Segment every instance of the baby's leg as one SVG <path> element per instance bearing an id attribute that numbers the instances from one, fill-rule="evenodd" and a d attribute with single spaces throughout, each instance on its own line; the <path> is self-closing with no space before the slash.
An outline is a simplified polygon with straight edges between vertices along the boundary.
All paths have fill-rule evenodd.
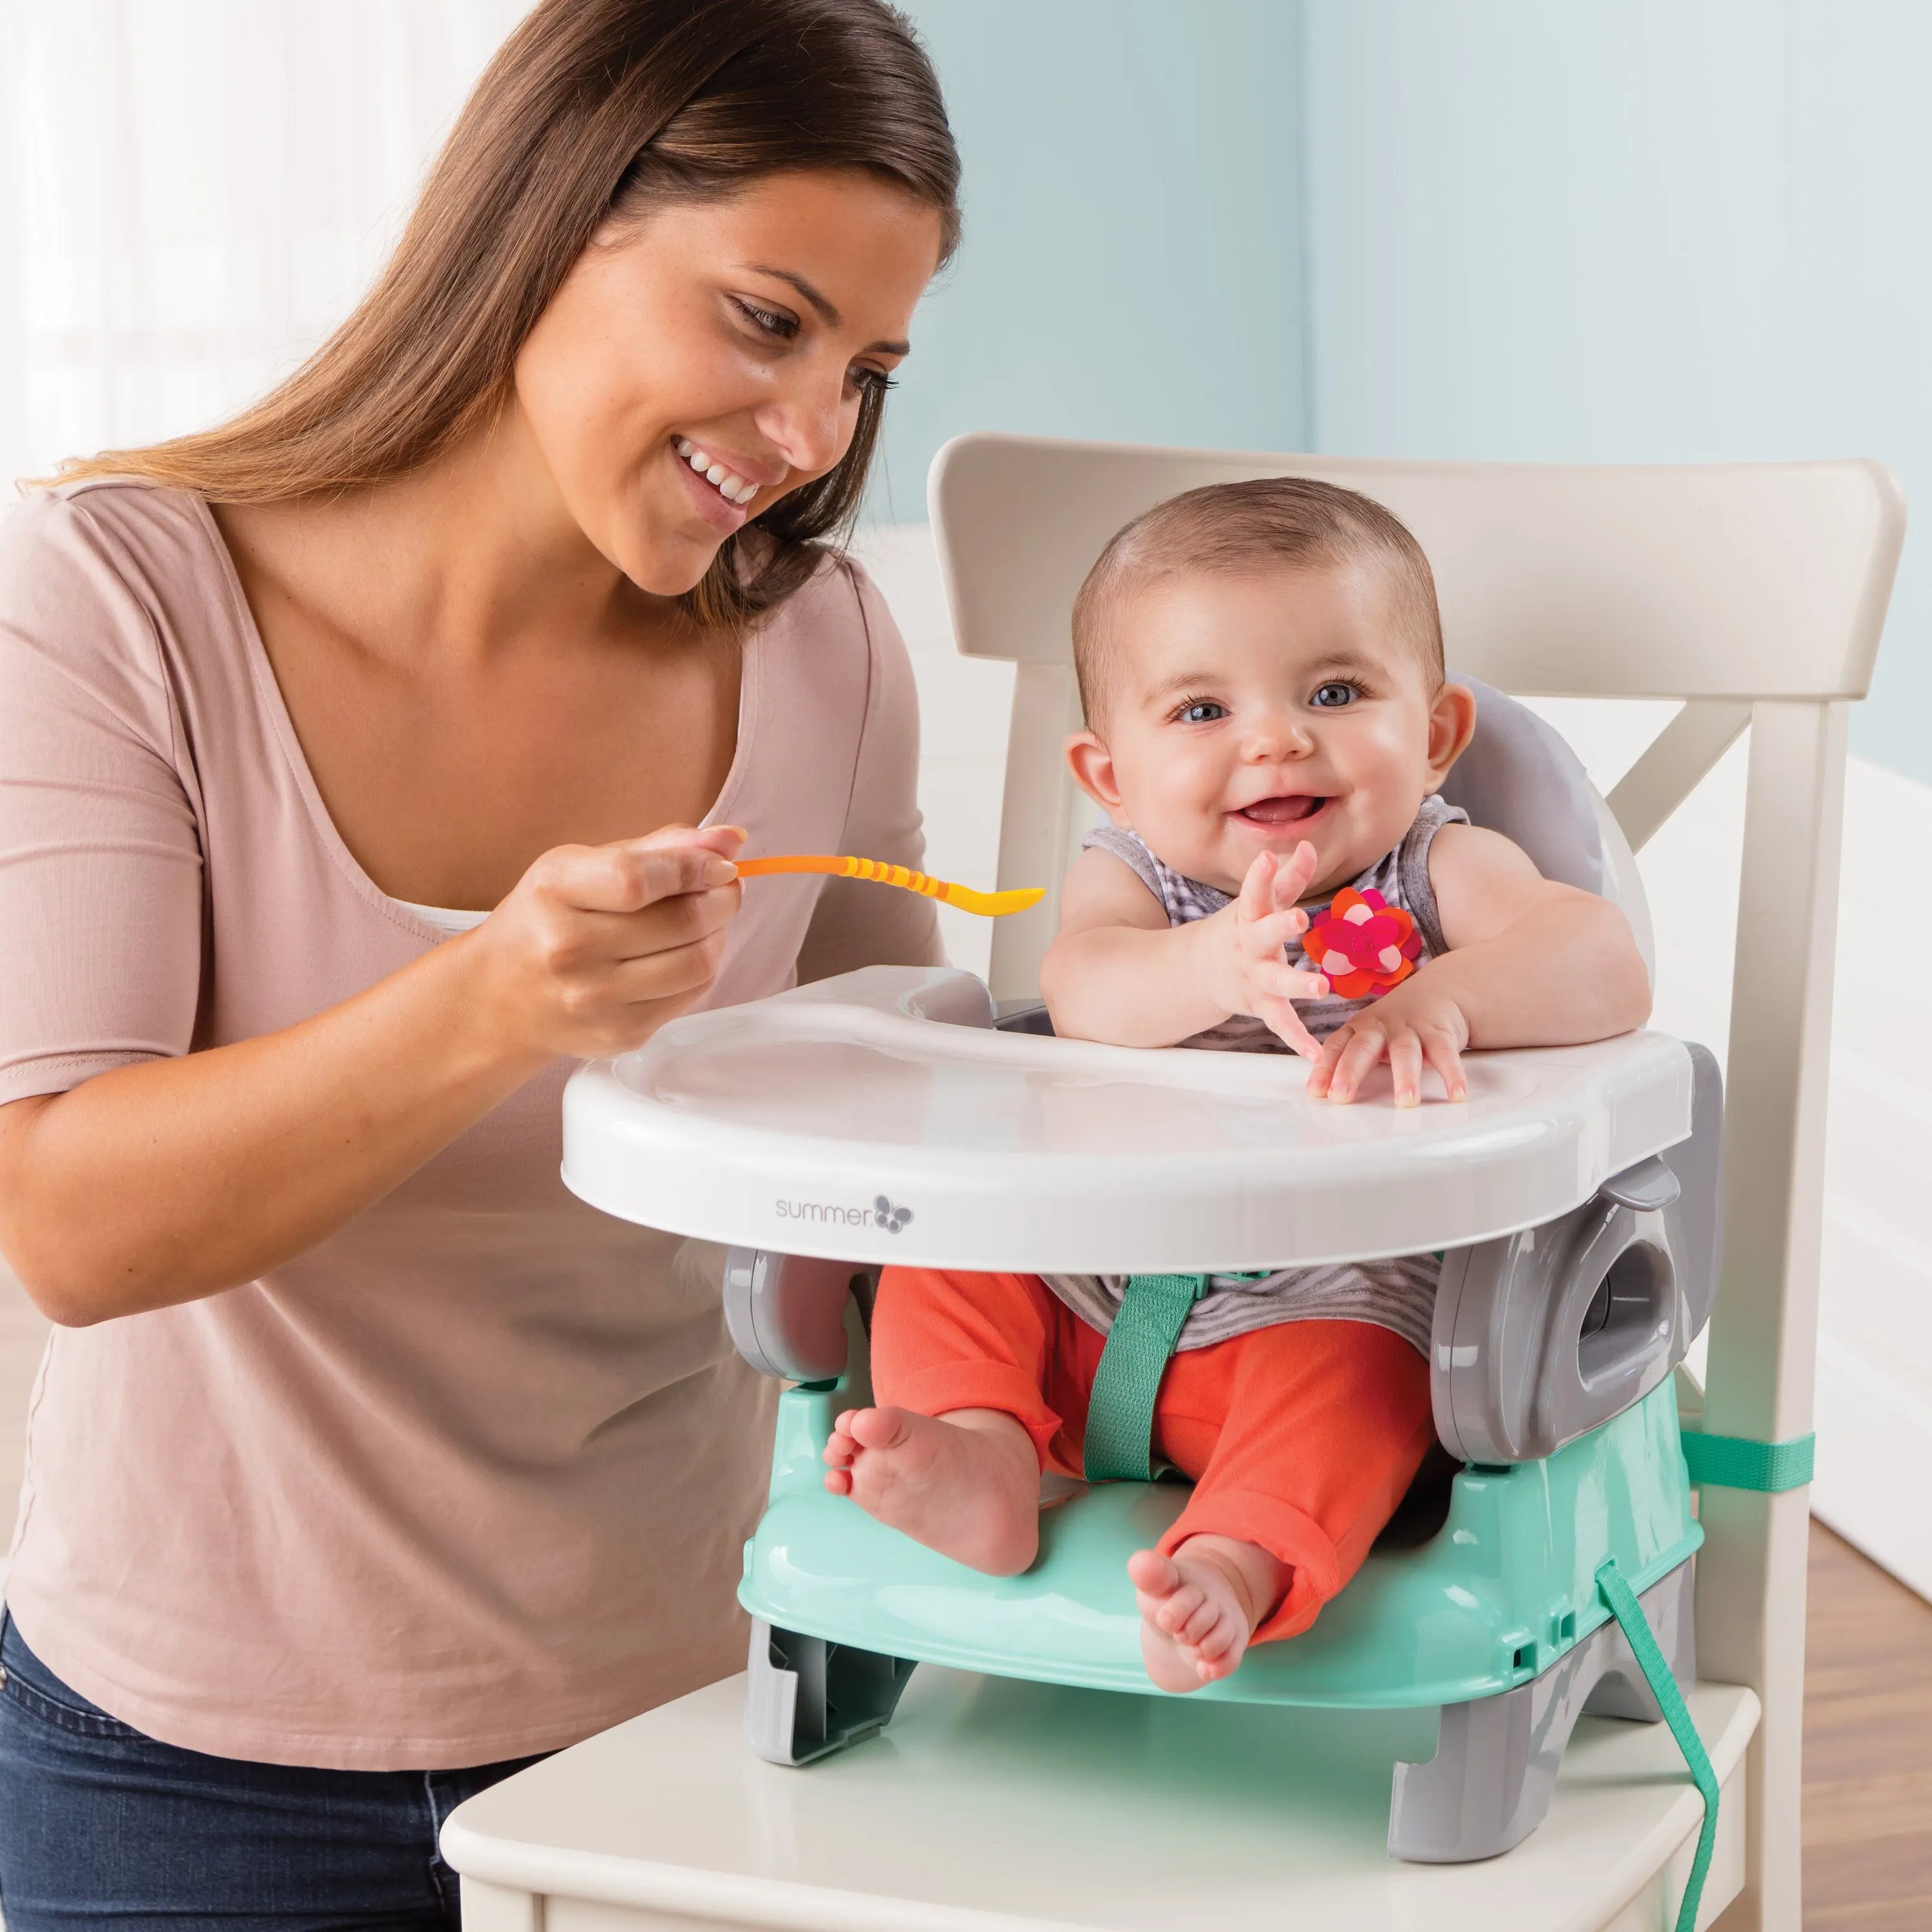
<path id="1" fill-rule="evenodd" d="M 1304 1630 L 1352 1575 L 1400 1500 L 1434 1437 L 1426 1362 L 1397 1335 L 1370 1324 L 1324 1321 L 1285 1323 L 1174 1358 L 1162 1387 L 1156 1422 L 1164 1453 L 1198 1480 L 1190 1502 L 1154 1551 L 1138 1552 L 1129 1565 L 1143 1614 L 1143 1651 L 1150 1677 L 1164 1688 L 1187 1690 L 1231 1673 L 1252 1641 L 1270 1641 Z"/>
<path id="2" fill-rule="evenodd" d="M 842 1414 L 824 1450 L 826 1488 L 851 1498 L 883 1522 L 946 1556 L 992 1574 L 1015 1574 L 1030 1566 L 1037 1552 L 1039 1480 L 1048 1444 L 1060 1424 L 1041 1395 L 1052 1318 L 1048 1291 L 1034 1277 L 888 1269 L 881 1282 L 872 1328 L 872 1372 L 879 1406 Z"/>

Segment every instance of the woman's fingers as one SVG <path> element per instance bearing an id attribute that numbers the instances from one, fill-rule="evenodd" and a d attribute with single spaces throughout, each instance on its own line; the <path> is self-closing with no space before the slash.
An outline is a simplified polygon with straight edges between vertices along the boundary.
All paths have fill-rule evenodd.
<path id="1" fill-rule="evenodd" d="M 729 922 L 740 907 L 742 889 L 729 856 L 742 844 L 740 828 L 673 826 L 632 840 L 596 847 L 562 847 L 542 856 L 484 926 L 466 940 L 487 963 L 488 983 L 505 1004 L 506 1020 L 550 1052 L 595 1057 L 630 1050 L 703 994 L 715 980 Z"/>
<path id="2" fill-rule="evenodd" d="M 565 905 L 581 910 L 620 914 L 636 913 L 664 898 L 731 885 L 737 876 L 730 861 L 707 844 L 693 843 L 692 835 L 682 832 L 676 843 L 658 844 L 641 839 L 594 848 L 564 846 L 543 856 L 532 868 L 538 892 Z"/>

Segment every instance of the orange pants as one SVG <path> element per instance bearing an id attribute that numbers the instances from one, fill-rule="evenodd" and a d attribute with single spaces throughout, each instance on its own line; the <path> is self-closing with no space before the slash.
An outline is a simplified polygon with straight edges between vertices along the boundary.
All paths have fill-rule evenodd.
<path id="1" fill-rule="evenodd" d="M 1352 1576 L 1402 1497 L 1435 1438 L 1426 1362 L 1393 1331 L 1358 1322 L 1310 1320 L 1280 1324 L 1173 1356 L 1161 1384 L 1155 1415 L 1155 1452 L 1195 1481 L 1192 1498 L 1157 1546 L 1168 1554 L 1190 1536 L 1210 1532 L 1260 1545 L 1293 1570 L 1284 1599 L 1255 1634 L 1258 1642 L 1298 1634 Z M 932 1416 L 968 1407 L 1009 1413 L 1031 1435 L 1042 1467 L 1078 1477 L 1088 1401 L 1105 1340 L 1034 1276 L 886 1268 L 881 1280 L 872 1332 L 872 1373 L 877 1400 Z"/>

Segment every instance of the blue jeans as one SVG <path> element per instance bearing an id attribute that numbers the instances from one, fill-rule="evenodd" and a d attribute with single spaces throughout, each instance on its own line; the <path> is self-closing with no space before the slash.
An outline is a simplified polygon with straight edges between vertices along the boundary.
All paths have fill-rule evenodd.
<path id="1" fill-rule="evenodd" d="M 62 1684 L 28 1649 L 3 1609 L 0 1614 L 0 1906 L 8 1932 L 74 1932 L 76 1928 L 110 1927 L 117 1932 L 177 1932 L 204 1926 L 234 1932 L 323 1932 L 323 1928 L 448 1929 L 460 1925 L 457 1875 L 441 1860 L 436 1841 L 442 1822 L 457 1804 L 534 1760 L 450 1771 L 370 1772 L 274 1766 L 208 1756 L 158 1742 L 107 1714 Z"/>

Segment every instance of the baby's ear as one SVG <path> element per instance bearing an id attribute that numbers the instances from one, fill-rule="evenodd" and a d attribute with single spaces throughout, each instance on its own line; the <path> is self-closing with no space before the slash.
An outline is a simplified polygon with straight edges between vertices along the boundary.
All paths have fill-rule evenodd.
<path id="1" fill-rule="evenodd" d="M 1476 723 L 1476 700 L 1468 686 L 1446 682 L 1436 693 L 1430 712 L 1428 752 L 1430 790 L 1438 788 L 1472 741 Z"/>
<path id="2" fill-rule="evenodd" d="M 1064 743 L 1064 754 L 1076 783 L 1120 825 L 1126 824 L 1112 754 L 1104 742 L 1089 728 L 1071 734 Z"/>

